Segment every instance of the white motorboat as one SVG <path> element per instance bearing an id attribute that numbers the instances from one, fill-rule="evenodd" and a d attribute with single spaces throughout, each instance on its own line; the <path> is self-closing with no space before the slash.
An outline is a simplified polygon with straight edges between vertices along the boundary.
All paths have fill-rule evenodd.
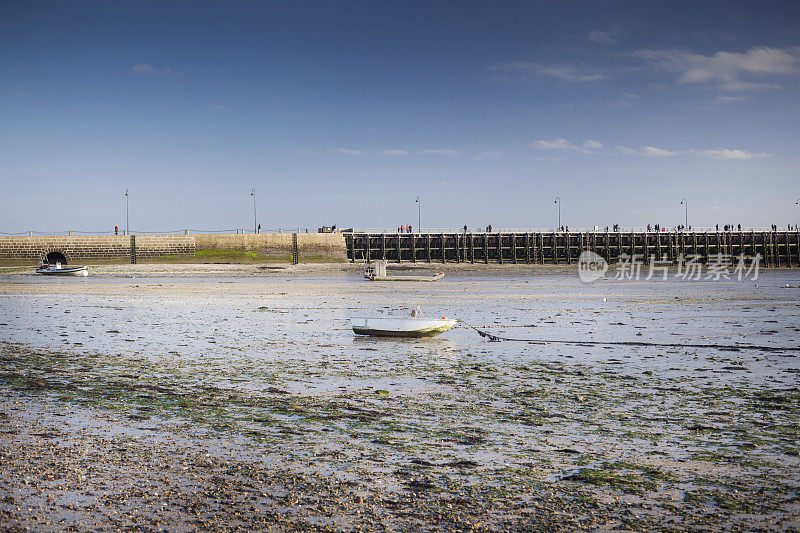
<path id="1" fill-rule="evenodd" d="M 374 264 L 370 264 L 365 267 L 364 277 L 372 281 L 407 281 L 430 282 L 442 280 L 445 276 L 444 272 L 439 272 L 433 275 L 391 275 L 387 274 L 386 265 L 386 261 L 382 260 L 375 260 Z"/>
<path id="2" fill-rule="evenodd" d="M 53 265 L 43 263 L 40 267 L 36 269 L 36 274 L 50 275 L 73 276 L 88 276 L 88 270 L 87 266 L 79 266 L 73 267 L 63 266 L 58 262 Z"/>
<path id="3" fill-rule="evenodd" d="M 440 318 L 422 318 L 418 309 L 412 312 L 412 316 L 407 318 L 397 317 L 354 317 L 350 318 L 354 333 L 361 335 L 389 336 L 400 337 L 422 337 L 438 335 L 454 327 L 458 321 L 444 317 Z"/>

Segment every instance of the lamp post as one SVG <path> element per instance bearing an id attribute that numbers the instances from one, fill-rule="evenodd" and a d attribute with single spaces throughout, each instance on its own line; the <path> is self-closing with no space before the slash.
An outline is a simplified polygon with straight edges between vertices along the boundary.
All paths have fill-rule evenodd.
<path id="1" fill-rule="evenodd" d="M 126 189 L 125 195 L 124 195 L 126 199 L 126 235 L 130 235 L 129 224 L 129 198 L 128 189 Z"/>
<path id="2" fill-rule="evenodd" d="M 554 203 L 558 204 L 558 223 L 557 230 L 561 232 L 561 223 L 560 202 L 560 197 L 556 195 Z"/>
<path id="3" fill-rule="evenodd" d="M 253 198 L 254 219 L 254 233 L 257 233 L 257 223 L 256 208 L 256 204 L 255 189 L 251 189 L 251 195 Z"/>
<path id="4" fill-rule="evenodd" d="M 686 198 L 682 198 L 681 202 L 682 203 L 680 204 L 685 206 L 685 220 L 684 231 L 687 230 L 688 226 L 688 202 Z"/>
<path id="5" fill-rule="evenodd" d="M 418 194 L 416 197 L 415 203 L 419 204 L 418 205 L 418 221 L 417 232 L 421 232 L 421 204 L 420 197 Z"/>

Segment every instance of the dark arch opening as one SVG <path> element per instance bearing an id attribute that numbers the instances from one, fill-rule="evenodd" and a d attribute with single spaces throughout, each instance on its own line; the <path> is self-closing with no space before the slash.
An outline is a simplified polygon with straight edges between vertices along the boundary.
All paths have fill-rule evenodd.
<path id="1" fill-rule="evenodd" d="M 54 252 L 49 252 L 46 257 L 46 262 L 49 264 L 61 263 L 62 265 L 66 265 L 67 263 L 65 256 L 60 252 Z"/>

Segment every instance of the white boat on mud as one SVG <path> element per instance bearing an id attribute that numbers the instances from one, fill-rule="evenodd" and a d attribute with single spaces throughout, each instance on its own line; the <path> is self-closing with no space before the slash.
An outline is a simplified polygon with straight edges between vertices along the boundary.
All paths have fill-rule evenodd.
<path id="1" fill-rule="evenodd" d="M 354 333 L 361 335 L 366 335 L 400 337 L 424 337 L 438 335 L 454 327 L 458 321 L 453 319 L 441 318 L 422 318 L 418 309 L 412 312 L 412 316 L 407 318 L 397 317 L 354 317 L 350 318 Z"/>
<path id="2" fill-rule="evenodd" d="M 73 267 L 63 266 L 58 262 L 53 265 L 45 263 L 35 270 L 37 274 L 48 275 L 73 276 L 88 276 L 88 270 L 87 266 L 79 266 Z"/>
<path id="3" fill-rule="evenodd" d="M 387 274 L 386 265 L 386 261 L 382 260 L 375 260 L 374 264 L 370 264 L 365 267 L 364 277 L 372 281 L 407 281 L 430 282 L 441 280 L 445 277 L 444 272 L 439 272 L 434 275 L 391 275 Z"/>

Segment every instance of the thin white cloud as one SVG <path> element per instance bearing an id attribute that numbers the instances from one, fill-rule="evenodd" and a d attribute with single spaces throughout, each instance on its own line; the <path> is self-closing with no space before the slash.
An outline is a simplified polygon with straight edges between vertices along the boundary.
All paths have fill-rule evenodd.
<path id="1" fill-rule="evenodd" d="M 622 92 L 619 98 L 614 104 L 625 108 L 633 106 L 638 99 L 639 98 L 638 94 L 629 92 Z"/>
<path id="2" fill-rule="evenodd" d="M 701 156 L 715 159 L 728 160 L 749 160 L 770 157 L 769 153 L 755 153 L 740 149 L 709 149 L 699 150 L 691 149 L 682 151 L 676 150 L 671 150 L 650 146 L 646 146 L 640 149 L 635 149 L 624 146 L 617 146 L 616 148 L 619 153 L 626 155 L 649 157 L 669 157 L 683 155 Z"/>
<path id="3" fill-rule="evenodd" d="M 141 63 L 131 67 L 131 70 L 136 73 L 153 73 L 157 70 L 151 65 L 147 63 Z"/>
<path id="4" fill-rule="evenodd" d="M 768 157 L 771 155 L 767 153 L 755 153 L 739 149 L 708 149 L 698 152 L 698 154 L 716 159 L 733 160 L 745 160 L 758 159 Z"/>
<path id="5" fill-rule="evenodd" d="M 216 111 L 224 111 L 228 110 L 228 107 L 218 104 L 211 104 L 210 106 L 209 104 L 209 109 Z"/>
<path id="6" fill-rule="evenodd" d="M 377 152 L 370 152 L 342 147 L 336 147 L 335 150 L 341 153 L 349 155 L 360 156 L 370 155 L 391 156 L 404 156 L 409 154 L 409 152 L 404 150 L 396 149 L 390 149 Z"/>
<path id="7" fill-rule="evenodd" d="M 349 149 L 350 148 L 337 147 L 335 150 L 341 153 L 360 156 L 365 154 L 365 152 L 357 150 Z"/>
<path id="8" fill-rule="evenodd" d="M 650 146 L 646 146 L 640 149 L 635 149 L 624 146 L 617 146 L 617 151 L 625 155 L 633 155 L 647 157 L 667 157 L 681 155 L 680 151 L 671 150 Z"/>
<path id="9" fill-rule="evenodd" d="M 573 82 L 591 82 L 600 80 L 605 78 L 606 76 L 583 64 L 573 65 L 548 65 L 526 61 L 516 61 L 497 64 L 492 67 L 493 70 L 509 72 L 516 74 L 524 79 L 528 79 L 532 77 L 541 77 L 545 76 L 554 78 L 559 80 Z"/>
<path id="10" fill-rule="evenodd" d="M 494 159 L 502 156 L 505 153 L 502 151 L 485 151 L 477 154 L 473 157 L 477 160 Z"/>
<path id="11" fill-rule="evenodd" d="M 596 140 L 590 139 L 585 142 L 583 146 L 584 151 L 585 150 L 602 150 L 604 146 L 602 142 Z"/>
<path id="12" fill-rule="evenodd" d="M 569 150 L 587 154 L 598 153 L 602 150 L 604 146 L 602 142 L 592 139 L 587 140 L 580 146 L 574 144 L 566 139 L 560 138 L 545 140 L 537 140 L 531 143 L 531 147 L 541 150 L 556 150 L 569 151 Z"/>
<path id="13" fill-rule="evenodd" d="M 605 78 L 605 76 L 600 73 L 582 70 L 573 66 L 559 65 L 555 66 L 546 66 L 539 69 L 540 73 L 548 75 L 559 80 L 575 82 L 588 82 L 597 81 Z"/>
<path id="14" fill-rule="evenodd" d="M 744 101 L 750 100 L 750 96 L 740 95 L 719 95 L 714 100 L 715 103 L 726 104 L 736 103 Z"/>
<path id="15" fill-rule="evenodd" d="M 709 56 L 676 49 L 638 50 L 635 55 L 647 61 L 657 70 L 676 73 L 680 82 L 688 84 L 711 84 L 730 92 L 779 87 L 775 83 L 765 82 L 764 77 L 796 74 L 800 65 L 800 47 L 782 49 L 767 47 L 757 47 L 742 53 L 721 51 Z M 759 81 L 752 81 L 741 77 L 754 77 Z"/>
<path id="16" fill-rule="evenodd" d="M 659 157 L 672 156 L 679 155 L 680 152 L 676 151 L 668 150 L 651 146 L 646 146 L 641 150 L 643 156 L 650 157 Z"/>
<path id="17" fill-rule="evenodd" d="M 134 73 L 143 75 L 150 74 L 157 74 L 178 75 L 179 73 L 175 72 L 172 68 L 168 67 L 156 67 L 149 63 L 140 63 L 129 68 Z"/>
<path id="18" fill-rule="evenodd" d="M 656 157 L 675 156 L 681 153 L 678 151 L 673 151 L 651 146 L 646 146 L 638 150 L 624 146 L 617 146 L 618 153 L 619 152 L 626 155 L 635 155 L 647 157 Z"/>
<path id="19" fill-rule="evenodd" d="M 577 148 L 566 139 L 560 138 L 556 139 L 546 140 L 538 140 L 533 142 L 532 145 L 535 148 L 545 150 L 564 150 Z"/>
<path id="20" fill-rule="evenodd" d="M 459 156 L 460 154 L 458 151 L 450 149 L 423 149 L 419 152 L 422 154 L 436 155 L 449 156 Z"/>
<path id="21" fill-rule="evenodd" d="M 613 44 L 617 42 L 614 32 L 603 31 L 599 30 L 589 31 L 588 38 L 589 40 L 599 44 Z"/>

